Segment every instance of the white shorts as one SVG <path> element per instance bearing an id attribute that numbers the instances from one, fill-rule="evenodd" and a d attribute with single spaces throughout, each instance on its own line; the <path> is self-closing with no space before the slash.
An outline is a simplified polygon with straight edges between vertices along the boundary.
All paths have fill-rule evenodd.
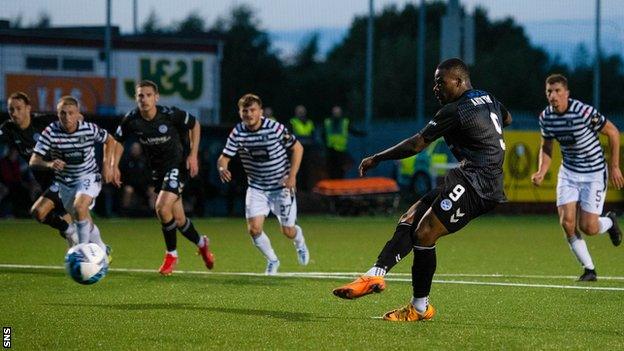
<path id="1" fill-rule="evenodd" d="M 586 212 L 600 215 L 602 212 L 607 190 L 607 171 L 605 170 L 592 173 L 578 173 L 561 166 L 558 173 L 557 196 L 557 206 L 564 205 L 573 202 L 580 202 L 581 208 Z"/>
<path id="2" fill-rule="evenodd" d="M 89 207 L 91 210 L 95 205 L 95 200 L 101 190 L 101 174 L 90 174 L 80 178 L 71 186 L 55 181 L 51 187 L 58 187 L 59 196 L 66 211 L 74 218 L 76 218 L 74 203 L 76 197 L 81 194 L 85 194 L 93 198 L 93 199 Z"/>
<path id="3" fill-rule="evenodd" d="M 295 225 L 297 214 L 297 207 L 295 194 L 286 188 L 270 191 L 265 191 L 250 187 L 248 187 L 246 194 L 245 210 L 247 219 L 260 216 L 266 217 L 271 212 L 276 215 L 281 226 L 291 227 Z"/>

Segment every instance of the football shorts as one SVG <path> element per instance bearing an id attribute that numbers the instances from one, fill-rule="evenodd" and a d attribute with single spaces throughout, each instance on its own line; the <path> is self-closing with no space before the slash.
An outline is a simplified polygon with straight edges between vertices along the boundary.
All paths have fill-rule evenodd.
<path id="1" fill-rule="evenodd" d="M 159 171 L 152 171 L 152 177 L 155 193 L 159 193 L 161 190 L 173 193 L 177 195 L 182 195 L 183 189 L 188 177 L 188 173 L 186 167 L 182 166 L 177 168 L 171 168 L 161 172 Z"/>
<path id="2" fill-rule="evenodd" d="M 74 206 L 74 202 L 76 197 L 82 194 L 89 195 L 92 199 L 89 209 L 92 209 L 95 205 L 95 201 L 101 190 L 102 185 L 101 182 L 101 175 L 99 174 L 90 174 L 82 177 L 75 181 L 75 183 L 71 185 L 67 185 L 56 181 L 48 190 L 52 192 L 57 192 L 61 200 L 66 211 L 74 218 L 76 218 L 76 214 Z"/>
<path id="3" fill-rule="evenodd" d="M 607 173 L 606 169 L 601 171 L 589 173 L 578 173 L 561 166 L 558 173 L 557 194 L 557 207 L 572 202 L 580 202 L 581 207 L 585 212 L 597 214 L 602 214 L 605 199 L 607 192 Z"/>
<path id="4" fill-rule="evenodd" d="M 267 217 L 271 211 L 277 217 L 281 226 L 290 227 L 294 226 L 296 222 L 297 212 L 297 206 L 295 193 L 286 188 L 267 191 L 256 189 L 249 186 L 246 193 L 245 210 L 247 219 L 260 216 Z"/>
<path id="5" fill-rule="evenodd" d="M 470 183 L 466 181 L 459 171 L 455 170 L 451 170 L 444 179 L 444 184 L 439 188 L 440 192 L 431 205 L 433 211 L 445 227 L 451 233 L 456 232 L 465 226 L 473 219 L 493 209 L 499 203 L 492 200 L 482 198 L 474 189 Z"/>

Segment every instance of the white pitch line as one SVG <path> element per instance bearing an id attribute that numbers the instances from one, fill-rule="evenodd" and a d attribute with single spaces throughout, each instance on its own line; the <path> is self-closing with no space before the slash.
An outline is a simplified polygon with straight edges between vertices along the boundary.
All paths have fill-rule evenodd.
<path id="1" fill-rule="evenodd" d="M 525 287 L 536 288 L 573 289 L 582 290 L 611 291 L 624 291 L 624 287 L 615 287 L 593 286 L 541 284 L 500 282 L 470 281 L 458 280 L 444 280 L 434 279 L 433 283 L 491 286 Z M 274 277 L 290 278 L 344 279 L 348 280 L 359 274 L 353 273 L 338 273 L 334 272 L 330 273 L 320 272 L 283 272 Z M 174 273 L 179 274 L 215 275 L 228 276 L 253 276 L 264 277 L 264 273 L 244 272 L 217 272 L 195 271 L 187 271 L 179 270 Z M 0 268 L 31 269 L 40 269 L 65 270 L 64 266 L 28 265 L 14 264 L 0 264 Z M 116 268 L 112 268 L 108 271 L 117 272 L 146 273 L 156 273 L 156 270 L 150 269 Z M 386 277 L 386 281 L 411 282 L 411 279 L 394 277 L 392 274 Z M 507 278 L 513 276 L 497 275 L 468 275 L 479 277 L 503 277 Z M 458 274 L 454 276 L 465 276 L 467 275 Z M 533 277 L 531 276 L 518 276 L 521 277 Z M 450 273 L 444 276 L 452 276 Z M 536 276 L 542 278 L 548 276 Z M 400 274 L 406 277 L 407 274 Z M 620 277 L 611 277 L 614 278 L 622 278 Z"/>

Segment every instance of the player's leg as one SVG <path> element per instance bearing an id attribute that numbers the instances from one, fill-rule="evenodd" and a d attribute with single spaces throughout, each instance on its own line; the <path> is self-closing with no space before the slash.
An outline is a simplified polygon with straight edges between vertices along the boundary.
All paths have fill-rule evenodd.
<path id="1" fill-rule="evenodd" d="M 39 222 L 48 225 L 53 228 L 58 230 L 59 234 L 66 239 L 70 247 L 77 243 L 76 231 L 75 226 L 71 225 L 71 218 L 67 213 L 58 195 L 58 185 L 52 185 L 36 200 L 31 209 L 31 215 Z"/>
<path id="2" fill-rule="evenodd" d="M 339 287 L 333 290 L 333 294 L 340 298 L 351 299 L 358 298 L 376 292 L 382 292 L 385 288 L 384 275 L 413 250 L 414 241 L 414 231 L 417 224 L 422 218 L 433 202 L 440 190 L 436 189 L 431 191 L 409 208 L 407 212 L 402 215 L 396 228 L 393 236 L 385 245 L 378 256 L 377 260 L 373 266 L 362 276 L 350 283 Z"/>
<path id="3" fill-rule="evenodd" d="M 103 241 L 98 228 L 94 224 L 89 212 L 95 205 L 95 201 L 101 190 L 101 178 L 99 174 L 97 175 L 91 175 L 81 179 L 79 183 L 74 188 L 75 193 L 74 197 L 73 206 L 80 243 L 87 242 L 95 243 L 99 246 L 108 254 L 110 250 Z"/>
<path id="4" fill-rule="evenodd" d="M 254 245 L 262 254 L 267 260 L 267 266 L 265 270 L 265 274 L 270 275 L 276 274 L 279 266 L 279 260 L 273 249 L 269 238 L 263 230 L 263 225 L 266 217 L 270 211 L 268 194 L 264 191 L 249 187 L 247 188 L 245 208 L 248 232 L 252 239 Z"/>
<path id="5" fill-rule="evenodd" d="M 281 231 L 287 238 L 292 239 L 297 255 L 298 263 L 301 265 L 308 265 L 310 257 L 308 248 L 306 244 L 304 234 L 302 228 L 296 224 L 297 214 L 297 204 L 295 194 L 288 189 L 284 189 L 280 191 L 273 192 L 269 198 L 269 203 L 271 210 L 277 217 L 281 227 Z"/>
<path id="6" fill-rule="evenodd" d="M 609 212 L 603 216 L 600 216 L 603 210 L 607 190 L 606 171 L 601 178 L 600 174 L 596 175 L 597 179 L 591 182 L 584 183 L 581 189 L 580 196 L 579 229 L 587 235 L 594 235 L 608 233 L 613 245 L 620 246 L 622 239 L 622 235 L 614 212 Z"/>
<path id="7" fill-rule="evenodd" d="M 482 198 L 460 175 L 453 172 L 447 176 L 446 184 L 418 224 L 415 231 L 413 255 L 412 278 L 413 295 L 410 303 L 406 306 L 386 313 L 383 318 L 390 321 L 408 321 L 429 320 L 434 316 L 435 310 L 429 303 L 429 296 L 432 280 L 437 266 L 436 249 L 435 245 L 438 239 L 443 236 L 457 231 L 464 227 L 473 219 L 488 212 L 496 206 L 496 202 Z"/>
<path id="8" fill-rule="evenodd" d="M 577 221 L 578 203 L 574 202 L 558 206 L 558 211 L 561 225 L 564 231 L 569 247 L 573 254 L 584 269 L 583 274 L 579 277 L 579 281 L 596 281 L 596 274 L 595 267 L 586 242 L 578 231 L 576 226 Z"/>
<path id="9" fill-rule="evenodd" d="M 280 263 L 278 258 L 272 246 L 269 238 L 263 230 L 263 225 L 265 218 L 264 216 L 257 216 L 255 217 L 247 218 L 247 225 L 249 234 L 251 235 L 254 246 L 260 251 L 267 261 L 267 265 L 265 271 L 265 275 L 273 275 L 277 274 Z"/>
<path id="10" fill-rule="evenodd" d="M 163 263 L 159 269 L 159 273 L 163 275 L 170 275 L 174 271 L 178 259 L 176 230 L 177 232 L 177 225 L 173 213 L 174 202 L 179 198 L 177 194 L 164 190 L 160 190 L 156 200 L 155 208 L 157 216 L 161 223 L 161 227 L 166 247 L 166 252 Z"/>
<path id="11" fill-rule="evenodd" d="M 373 266 L 365 275 L 374 275 L 383 276 L 388 272 L 401 260 L 411 252 L 414 244 L 414 232 L 416 227 L 440 192 L 440 189 L 434 189 L 426 194 L 405 212 L 399 220 L 393 236 L 386 244 L 378 256 L 376 263 Z"/>
<path id="12" fill-rule="evenodd" d="M 183 204 L 182 195 L 180 195 L 173 205 L 173 214 L 177 227 L 181 234 L 198 247 L 198 252 L 201 256 L 207 268 L 212 269 L 214 265 L 214 256 L 209 248 L 209 238 L 205 235 L 199 235 L 192 222 L 185 214 Z"/>
<path id="13" fill-rule="evenodd" d="M 568 244 L 573 254 L 584 269 L 584 273 L 579 278 L 580 281 L 596 281 L 596 276 L 595 267 L 586 243 L 578 231 L 578 221 L 579 203 L 581 195 L 582 184 L 579 183 L 566 177 L 562 177 L 562 172 L 560 169 L 557 187 L 557 207 L 559 216 L 560 224 L 563 229 Z"/>

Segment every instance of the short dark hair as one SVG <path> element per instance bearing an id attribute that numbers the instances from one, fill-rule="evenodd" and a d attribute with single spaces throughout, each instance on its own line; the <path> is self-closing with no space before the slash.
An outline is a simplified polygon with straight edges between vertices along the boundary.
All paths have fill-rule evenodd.
<path id="1" fill-rule="evenodd" d="M 159 90 L 158 85 L 154 82 L 150 80 L 141 80 L 140 82 L 136 84 L 135 89 L 137 89 L 140 87 L 149 87 L 153 88 L 154 92 L 157 94 L 159 94 Z"/>
<path id="2" fill-rule="evenodd" d="M 18 92 L 12 93 L 8 98 L 8 100 L 21 100 L 23 101 L 25 105 L 31 105 L 31 102 L 29 96 L 25 93 L 20 91 Z"/>
<path id="3" fill-rule="evenodd" d="M 75 107 L 80 108 L 80 105 L 78 99 L 70 95 L 65 95 L 60 98 L 57 103 L 57 107 L 59 106 L 72 105 L 77 106 Z"/>
<path id="4" fill-rule="evenodd" d="M 566 77 L 564 75 L 560 74 L 552 74 L 547 77 L 545 81 L 547 85 L 558 83 L 561 83 L 567 90 L 568 88 L 568 81 Z"/>
<path id="5" fill-rule="evenodd" d="M 241 108 L 250 106 L 254 103 L 257 103 L 262 109 L 262 101 L 259 96 L 249 93 L 244 95 L 238 100 L 238 107 Z"/>
<path id="6" fill-rule="evenodd" d="M 470 80 L 470 75 L 468 67 L 461 59 L 457 58 L 453 58 L 442 61 L 437 67 L 437 69 L 442 70 L 453 71 L 462 79 L 468 81 Z"/>

